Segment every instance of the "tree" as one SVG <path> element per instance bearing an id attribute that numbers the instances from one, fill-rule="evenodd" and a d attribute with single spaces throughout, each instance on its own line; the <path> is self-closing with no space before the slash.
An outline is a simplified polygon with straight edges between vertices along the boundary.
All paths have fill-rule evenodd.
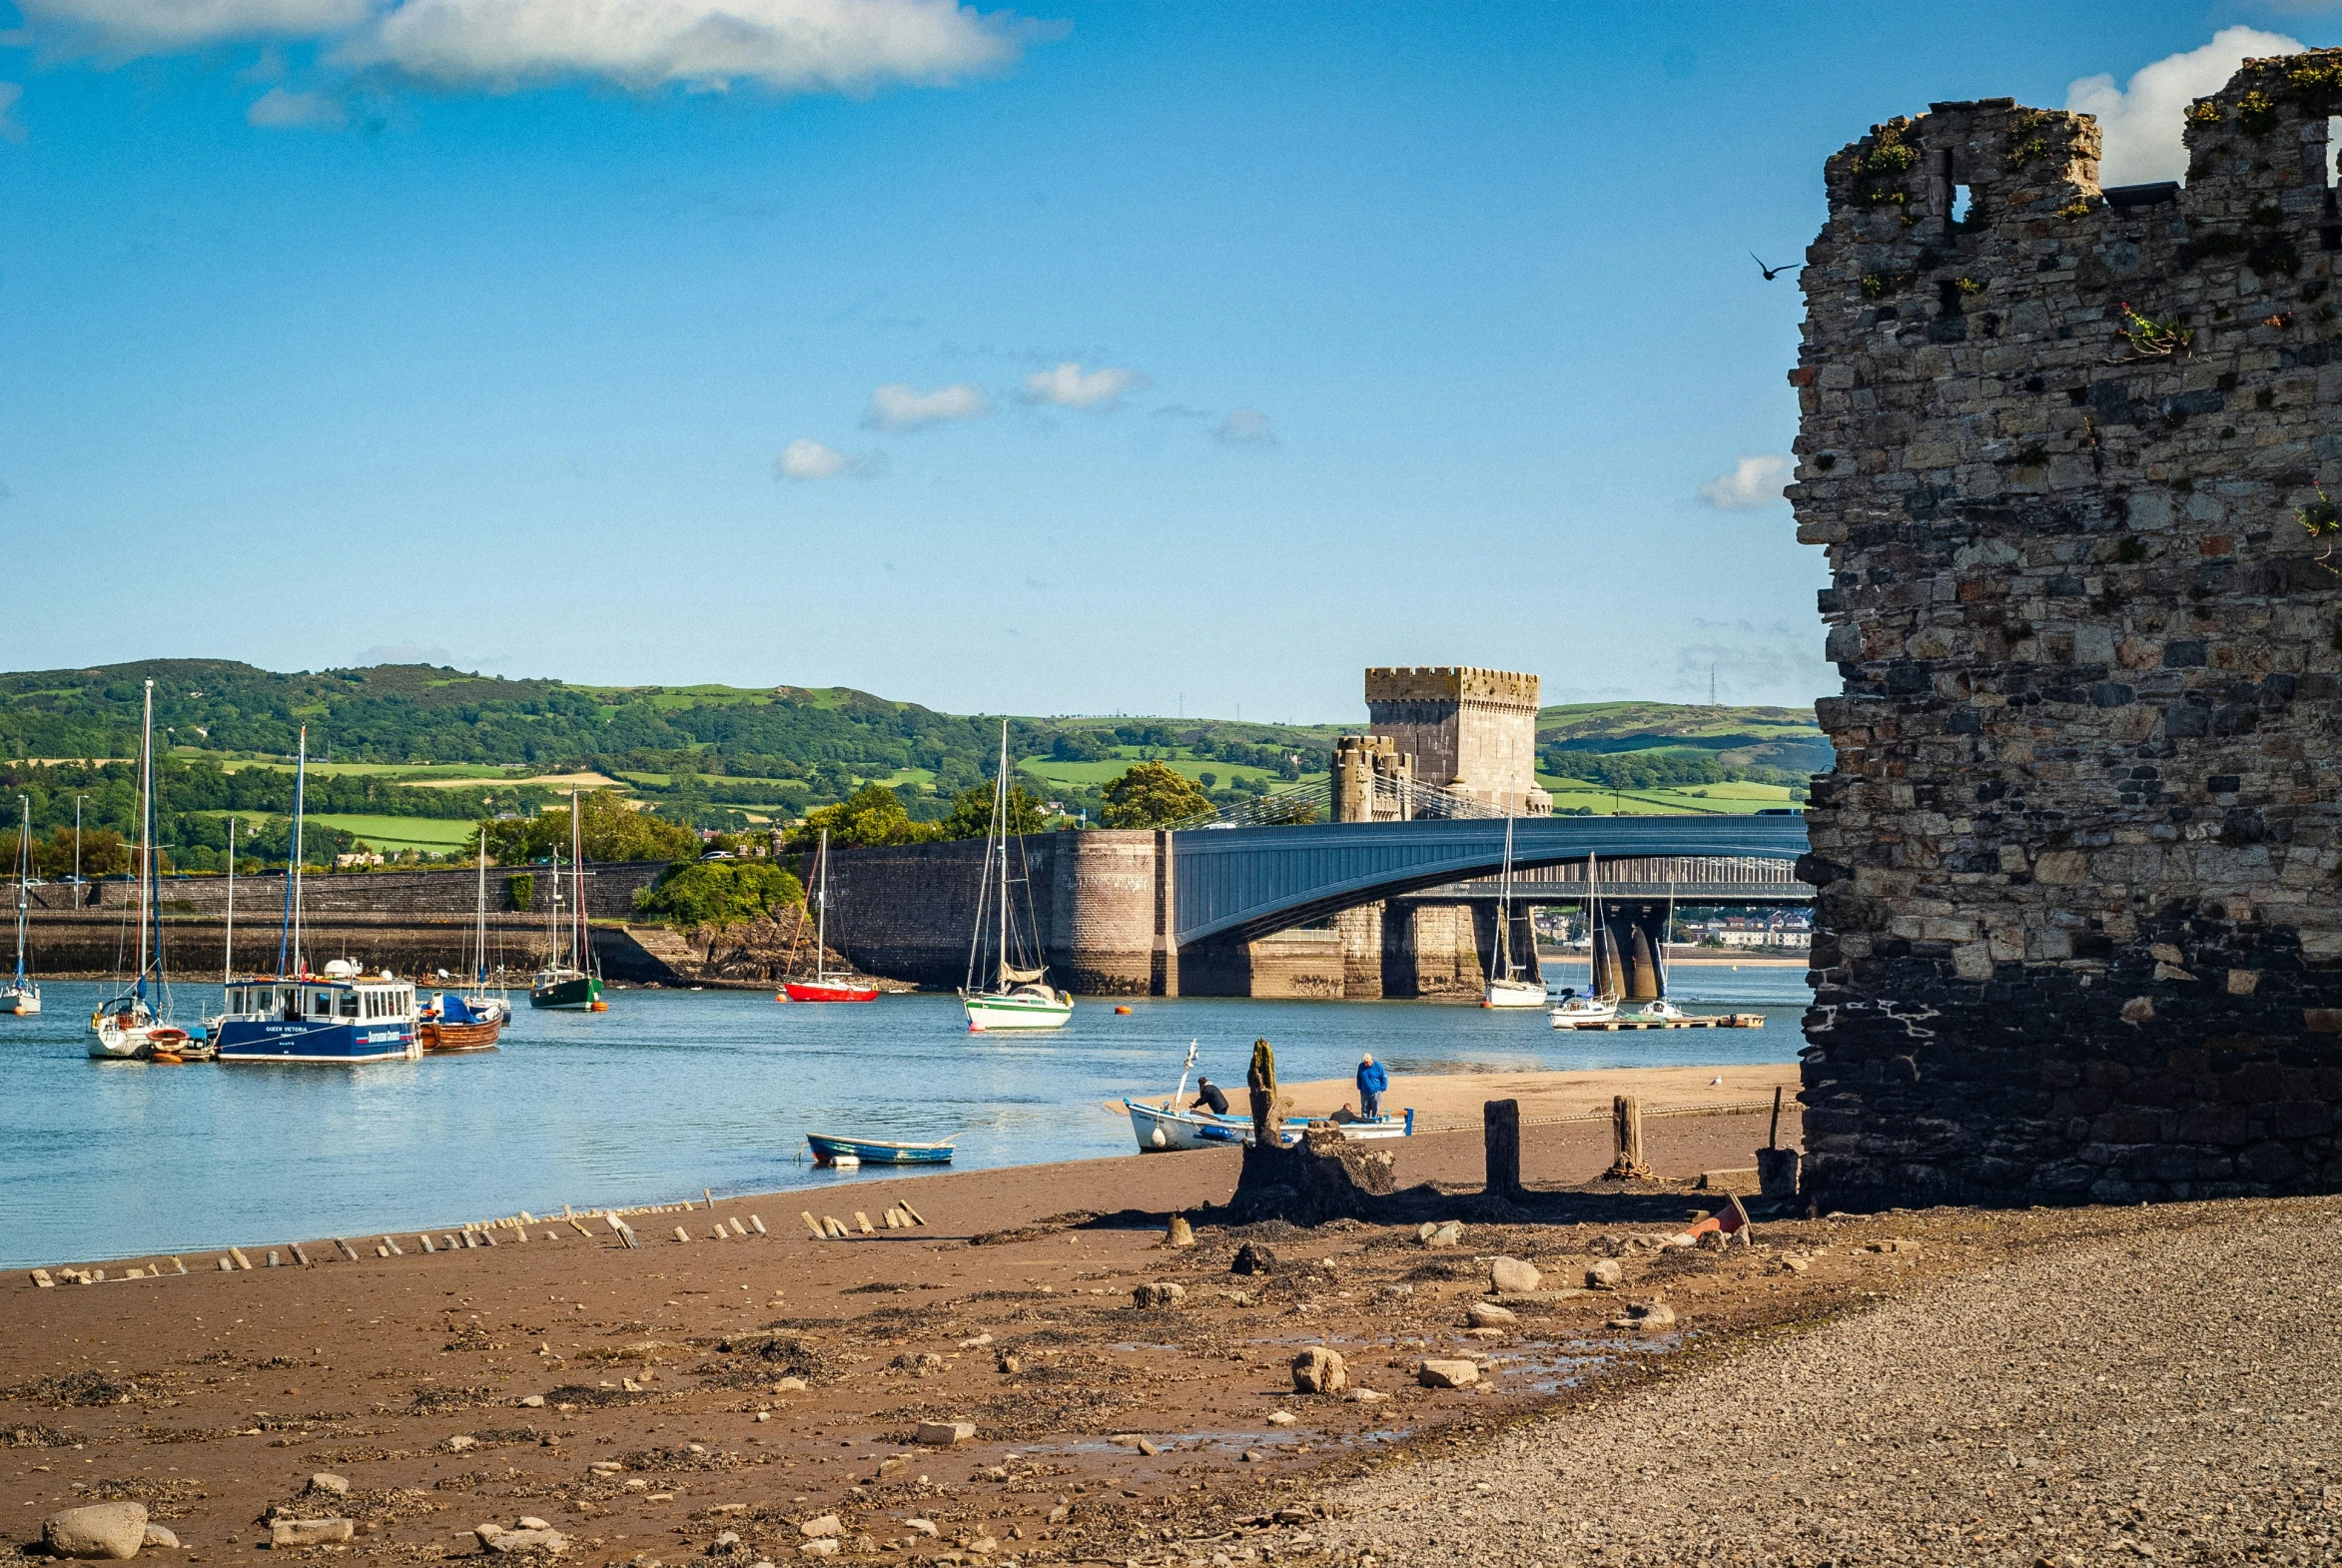
<path id="1" fill-rule="evenodd" d="M 937 826 L 936 837 L 947 840 L 983 838 L 990 833 L 995 795 L 993 786 L 983 785 L 961 791 L 954 799 L 951 811 Z M 1021 785 L 1011 784 L 1008 801 L 1008 831 L 1014 835 L 1038 833 L 1044 830 L 1045 820 L 1040 801 Z"/>
<path id="2" fill-rule="evenodd" d="M 635 901 L 637 912 L 650 919 L 669 921 L 680 927 L 706 925 L 725 926 L 766 916 L 775 910 L 804 904 L 804 890 L 796 876 L 770 861 L 681 862 L 668 868 L 655 887 L 638 891 Z"/>
<path id="3" fill-rule="evenodd" d="M 827 829 L 833 846 L 876 846 L 924 842 L 937 836 L 933 827 L 913 821 L 898 794 L 883 785 L 871 782 L 837 805 L 818 808 L 807 814 L 792 843 L 809 846 L 817 841 L 821 831 Z"/>
<path id="4" fill-rule="evenodd" d="M 692 829 L 631 808 L 615 791 L 599 790 L 582 794 L 579 809 L 585 858 L 592 861 L 696 860 L 701 848 L 700 838 Z M 521 863 L 571 853 L 571 811 L 564 805 L 525 819 L 484 821 L 490 855 L 503 864 Z"/>
<path id="5" fill-rule="evenodd" d="M 1106 826 L 1116 828 L 1159 828 L 1212 810 L 1209 801 L 1195 785 L 1162 762 L 1140 762 L 1109 783 L 1103 791 L 1104 805 L 1102 818 Z"/>

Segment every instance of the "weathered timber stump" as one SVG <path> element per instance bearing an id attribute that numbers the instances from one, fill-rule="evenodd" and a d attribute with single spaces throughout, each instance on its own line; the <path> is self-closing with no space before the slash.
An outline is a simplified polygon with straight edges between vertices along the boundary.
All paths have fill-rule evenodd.
<path id="1" fill-rule="evenodd" d="M 1603 1179 L 1650 1179 L 1651 1173 L 1645 1161 L 1639 1100 L 1630 1096 L 1613 1097 L 1614 1162 L 1603 1175 Z"/>
<path id="2" fill-rule="evenodd" d="M 1508 1099 L 1484 1102 L 1485 1191 L 1493 1196 L 1515 1199 L 1524 1192 L 1520 1173 L 1520 1129 L 1518 1101 Z"/>

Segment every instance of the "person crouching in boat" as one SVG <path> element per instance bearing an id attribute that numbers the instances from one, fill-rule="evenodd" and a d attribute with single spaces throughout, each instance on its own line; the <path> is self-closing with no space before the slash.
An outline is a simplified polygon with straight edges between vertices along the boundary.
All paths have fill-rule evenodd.
<path id="1" fill-rule="evenodd" d="M 1258 1038 L 1255 1043 L 1247 1072 L 1247 1086 L 1250 1112 L 1255 1134 L 1255 1147 L 1265 1150 L 1279 1148 L 1273 1125 L 1273 1112 L 1276 1087 L 1273 1051 L 1266 1038 Z"/>
<path id="2" fill-rule="evenodd" d="M 1360 1098 L 1360 1119 L 1367 1121 L 1379 1120 L 1381 1114 L 1381 1099 L 1388 1086 L 1387 1072 L 1370 1053 L 1363 1056 L 1355 1079 Z"/>
<path id="3" fill-rule="evenodd" d="M 1191 1111 L 1207 1109 L 1215 1115 L 1224 1116 L 1229 1113 L 1229 1102 L 1225 1094 L 1205 1076 L 1197 1079 L 1197 1096 L 1187 1109 Z"/>

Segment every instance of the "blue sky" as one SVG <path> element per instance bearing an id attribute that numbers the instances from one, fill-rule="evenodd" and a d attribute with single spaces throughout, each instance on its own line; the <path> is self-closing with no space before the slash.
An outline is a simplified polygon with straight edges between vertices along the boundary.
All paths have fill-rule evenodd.
<path id="1" fill-rule="evenodd" d="M 2122 178 L 2164 178 L 2179 108 L 2269 35 L 2342 42 L 2342 9 L 2188 4 L 1749 5 L 1044 4 L 985 14 L 922 0 L 0 0 L 0 534 L 11 591 L 0 665 L 38 668 L 190 654 L 310 669 L 390 656 L 588 681 L 849 684 L 950 709 L 1351 719 L 1367 663 L 1474 663 L 1539 671 L 1550 699 L 1643 696 L 1726 700 L 1803 703 L 1834 686 L 1812 600 L 1826 573 L 1777 496 L 1795 420 L 1796 271 L 1766 283 L 1747 253 L 1794 264 L 1821 223 L 1821 160 L 1878 120 L 1941 100 L 1999 94 L 2102 111 Z"/>

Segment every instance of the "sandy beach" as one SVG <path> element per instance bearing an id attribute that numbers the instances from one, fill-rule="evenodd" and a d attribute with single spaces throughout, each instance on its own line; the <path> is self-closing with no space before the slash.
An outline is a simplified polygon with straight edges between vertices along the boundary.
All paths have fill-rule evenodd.
<path id="1" fill-rule="evenodd" d="M 405 1564 L 484 1554 L 497 1531 L 538 1519 L 562 1538 L 562 1559 L 621 1568 L 777 1564 L 833 1540 L 841 1553 L 954 1563 L 1150 1563 L 1477 1560 L 1434 1545 L 1481 1474 L 1504 1475 L 1520 1420 L 1571 1406 L 1629 1405 L 1741 1345 L 1952 1291 L 2023 1258 L 2061 1256 L 2079 1233 L 2135 1256 L 2134 1230 L 2184 1252 L 2191 1228 L 2279 1205 L 1994 1215 L 1963 1211 L 1761 1221 L 1753 1245 L 1713 1251 L 1657 1245 L 1716 1197 L 1691 1185 L 1698 1172 L 1747 1167 L 1767 1128 L 1765 1113 L 1700 1108 L 1707 1096 L 1753 1099 L 1785 1070 L 1407 1079 L 1415 1099 L 1448 1113 L 1503 1093 L 1557 1113 L 1630 1091 L 1695 1109 L 1648 1120 L 1653 1183 L 1596 1181 L 1611 1150 L 1601 1122 L 1528 1120 L 1522 1160 L 1537 1222 L 1466 1223 L 1455 1247 L 1425 1247 L 1413 1224 L 1223 1225 L 1210 1216 L 1236 1180 L 1234 1153 L 1158 1154 L 908 1179 L 843 1175 L 829 1187 L 631 1214 L 632 1249 L 601 1219 L 489 1225 L 493 1247 L 406 1232 L 331 1239 L 249 1238 L 227 1272 L 215 1254 L 105 1261 L 106 1282 L 41 1288 L 21 1270 L 0 1283 L 0 1496 L 26 1542 L 52 1510 L 99 1498 L 139 1500 L 185 1545 L 141 1554 L 204 1564 L 256 1562 L 277 1520 L 350 1520 L 349 1542 L 273 1549 L 320 1564 L 339 1554 Z M 1393 1144 L 1398 1180 L 1425 1215 L 1472 1211 L 1483 1173 L 1478 1129 Z M 1478 1328 L 1466 1326 L 1498 1253 L 1531 1262 L 1546 1287 Z M 1347 1359 L 1344 1394 L 1297 1393 L 1287 1362 L 1312 1343 Z M 1424 1523 L 1406 1478 L 1421 1461 L 1448 1466 L 1438 1522 Z M 1775 1464 L 1718 1418 L 1701 1464 Z M 1676 1321 L 1660 1334 L 1606 1327 L 1628 1302 L 1664 1302 Z M 1477 1379 L 1461 1390 L 1420 1384 L 1424 1357 L 1471 1362 Z M 1164 1225 L 1176 1210 L 1197 1216 L 1195 1246 L 1170 1248 Z M 1494 1561 L 1611 1561 L 1511 1544 Z M 921 1445 L 921 1422 L 972 1422 L 958 1443 Z M 841 1219 L 847 1239 L 814 1240 L 799 1212 Z M 1605 1458 L 1626 1495 L 1642 1446 Z M 882 1215 L 908 1200 L 927 1222 L 891 1229 Z M 1171 1306 L 1137 1304 L 1135 1289 L 1181 1286 Z M 1235 1272 L 1244 1244 L 1268 1250 L 1267 1271 Z M 1616 1289 L 1583 1289 L 1595 1265 L 1618 1267 Z M 1890 1376 L 1856 1360 L 1831 1376 Z"/>

